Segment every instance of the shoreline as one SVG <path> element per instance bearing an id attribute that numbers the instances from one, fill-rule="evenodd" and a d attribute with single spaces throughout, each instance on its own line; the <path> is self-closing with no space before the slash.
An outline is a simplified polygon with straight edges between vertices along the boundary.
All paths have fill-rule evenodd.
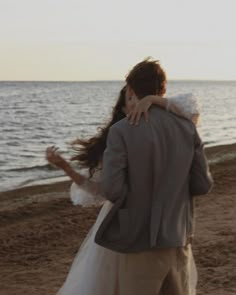
<path id="1" fill-rule="evenodd" d="M 51 184 L 29 186 L 5 192 L 0 193 L 0 263 L 1 280 L 0 284 L 1 294 L 8 295 L 52 295 L 56 293 L 63 283 L 79 248 L 89 230 L 94 223 L 101 207 L 88 207 L 74 206 L 69 198 L 70 180 Z M 214 186 L 209 195 L 195 198 L 195 214 L 196 224 L 195 237 L 193 243 L 193 251 L 198 271 L 198 290 L 197 295 L 236 295 L 236 289 L 236 220 L 235 216 L 236 208 L 236 144 L 207 148 L 206 153 L 210 163 L 210 167 L 214 180 Z"/>
<path id="2" fill-rule="evenodd" d="M 40 190 L 42 191 L 42 194 L 45 193 L 60 191 L 64 187 L 70 186 L 69 185 L 73 182 L 70 180 L 65 180 L 61 181 L 55 181 L 48 183 L 37 184 L 24 186 L 4 191 L 0 192 L 0 200 L 5 197 L 12 197 L 16 194 L 18 194 L 18 196 L 24 196 L 29 194 L 33 194 Z M 208 159 L 209 165 L 211 166 L 218 163 L 222 163 L 230 161 L 236 158 L 236 143 L 231 144 L 219 145 L 205 148 L 206 155 Z M 67 177 L 65 174 L 64 176 L 60 176 L 63 177 Z"/>

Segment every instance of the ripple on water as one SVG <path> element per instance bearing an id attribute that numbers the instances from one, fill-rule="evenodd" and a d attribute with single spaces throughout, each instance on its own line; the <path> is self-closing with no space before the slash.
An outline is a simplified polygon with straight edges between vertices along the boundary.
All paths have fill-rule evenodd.
<path id="1" fill-rule="evenodd" d="M 75 82 L 71 83 L 61 82 L 50 83 L 30 82 L 26 83 L 0 82 L 2 112 L 0 118 L 1 133 L 0 146 L 0 158 L 1 168 L 0 179 L 1 187 L 27 182 L 33 179 L 37 180 L 57 176 L 60 171 L 40 168 L 46 166 L 45 153 L 46 147 L 53 144 L 57 146 L 69 157 L 71 152 L 68 143 L 74 139 L 80 137 L 87 138 L 97 132 L 97 128 L 109 120 L 111 111 L 123 82 Z M 206 146 L 211 146 L 226 143 L 236 142 L 236 111 L 235 107 L 236 95 L 236 83 L 225 82 L 173 81 L 169 81 L 167 97 L 176 94 L 193 92 L 198 96 L 201 107 L 201 122 L 200 131 Z M 6 172 L 3 179 L 3 171 L 16 168 L 21 170 Z M 26 171 L 24 167 L 35 167 Z"/>

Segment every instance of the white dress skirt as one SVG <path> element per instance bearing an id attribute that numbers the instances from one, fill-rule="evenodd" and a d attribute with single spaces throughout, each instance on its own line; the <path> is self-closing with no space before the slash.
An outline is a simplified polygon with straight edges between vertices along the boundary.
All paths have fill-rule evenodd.
<path id="1" fill-rule="evenodd" d="M 79 250 L 72 264 L 71 268 L 64 284 L 57 294 L 58 295 L 117 295 L 117 286 L 118 280 L 117 276 L 118 270 L 118 253 L 112 251 L 97 245 L 94 241 L 95 235 L 101 223 L 111 208 L 113 204 L 106 200 L 102 208 L 95 223 L 88 233 Z"/>
<path id="2" fill-rule="evenodd" d="M 94 240 L 96 233 L 101 223 L 110 210 L 113 205 L 110 201 L 106 201 L 102 207 L 95 223 L 88 233 L 79 250 L 73 262 L 65 282 L 57 294 L 58 295 L 118 295 L 117 291 L 118 289 L 118 259 L 119 255 L 118 253 L 102 247 L 96 244 Z M 196 295 L 197 276 L 197 272 L 191 248 L 189 246 L 189 267 L 190 279 L 189 283 L 190 287 L 190 295 Z M 74 183 L 72 187 L 74 191 L 74 188 L 76 186 Z M 78 189 L 79 194 L 82 191 Z"/>
<path id="3" fill-rule="evenodd" d="M 106 201 L 98 194 L 94 193 L 94 188 L 91 190 L 89 183 L 83 187 L 78 187 L 74 182 L 71 187 L 71 198 L 74 205 L 89 206 L 103 202 L 103 205 L 97 218 L 95 223 L 88 233 L 79 250 L 73 262 L 66 279 L 63 285 L 57 293 L 57 295 L 118 295 L 118 265 L 119 253 L 110 250 L 100 246 L 95 243 L 94 240 L 96 233 L 100 225 L 114 204 L 107 200 Z M 193 256 L 191 247 L 189 247 L 189 275 L 190 295 L 196 295 L 197 275 L 197 271 Z M 180 102 L 177 97 L 172 98 L 174 103 L 178 102 L 178 106 L 188 115 L 192 112 L 196 113 L 196 108 L 193 108 L 193 103 L 189 103 L 188 99 L 189 95 L 180 95 Z M 96 182 L 101 176 L 97 174 L 93 178 Z M 191 97 L 192 101 L 196 101 Z M 171 98 L 169 103 L 171 103 Z"/>

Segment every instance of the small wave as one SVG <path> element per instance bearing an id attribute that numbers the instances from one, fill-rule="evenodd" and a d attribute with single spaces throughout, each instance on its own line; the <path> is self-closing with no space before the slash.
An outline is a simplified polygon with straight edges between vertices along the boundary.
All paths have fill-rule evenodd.
<path id="1" fill-rule="evenodd" d="M 214 157 L 214 158 L 209 160 L 208 162 L 211 164 L 216 164 L 224 162 L 229 161 L 236 159 L 236 153 L 230 153 L 226 154 L 221 154 Z"/>
<path id="2" fill-rule="evenodd" d="M 50 181 L 54 179 L 60 179 L 61 177 L 65 177 L 64 175 L 62 176 L 55 176 L 47 177 L 49 176 L 45 177 L 41 177 L 40 180 L 38 177 L 32 178 L 30 178 L 26 180 L 19 183 L 17 187 L 21 187 L 26 186 L 29 184 L 37 182 L 42 182 L 46 181 L 44 182 Z"/>
<path id="3" fill-rule="evenodd" d="M 33 182 L 34 181 L 36 180 L 32 178 L 33 179 L 29 179 L 25 181 L 24 181 L 17 185 L 17 187 L 22 187 L 27 185 Z"/>
<path id="4" fill-rule="evenodd" d="M 211 140 L 207 141 L 204 141 L 204 145 L 207 147 L 211 145 L 213 145 L 217 144 L 217 140 Z"/>
<path id="5" fill-rule="evenodd" d="M 38 130 L 42 130 L 42 131 L 46 130 L 46 127 L 38 126 L 36 126 L 35 129 Z"/>
<path id="6" fill-rule="evenodd" d="M 34 171 L 38 170 L 37 171 L 41 170 L 39 171 L 59 170 L 59 169 L 54 166 L 53 166 L 49 164 L 44 164 L 46 165 L 37 165 L 30 167 L 26 167 L 10 169 L 9 168 L 8 172 L 21 172 Z"/>
<path id="7" fill-rule="evenodd" d="M 15 115 L 23 114 L 27 114 L 29 112 L 24 110 L 18 109 L 20 110 L 16 110 L 15 113 Z"/>
<path id="8" fill-rule="evenodd" d="M 89 122 L 83 121 L 85 122 L 78 122 L 73 126 L 99 126 L 102 125 L 98 122 Z"/>
<path id="9" fill-rule="evenodd" d="M 3 126 L 2 132 L 14 132 L 18 130 L 16 128 L 4 127 Z"/>
<path id="10" fill-rule="evenodd" d="M 6 143 L 8 147 L 9 146 L 13 146 L 14 147 L 21 146 L 21 143 L 18 141 L 11 141 L 13 142 L 8 142 Z"/>
<path id="11" fill-rule="evenodd" d="M 48 184 L 62 181 L 70 179 L 67 176 L 63 175 L 59 176 L 55 176 L 42 178 L 29 179 L 25 181 L 20 183 L 17 187 L 18 188 L 22 187 L 35 185 Z"/>

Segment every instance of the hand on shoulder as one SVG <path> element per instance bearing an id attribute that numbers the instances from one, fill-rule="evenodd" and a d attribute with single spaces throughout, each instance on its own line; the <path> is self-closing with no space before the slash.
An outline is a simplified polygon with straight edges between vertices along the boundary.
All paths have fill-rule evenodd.
<path id="1" fill-rule="evenodd" d="M 150 108 L 153 104 L 158 105 L 161 107 L 166 108 L 166 99 L 160 96 L 156 95 L 149 95 L 139 100 L 139 101 L 131 111 L 127 114 L 127 118 L 130 124 L 133 125 L 138 125 L 142 116 L 144 116 L 145 121 L 148 122 L 148 118 L 149 116 L 148 112 Z"/>

